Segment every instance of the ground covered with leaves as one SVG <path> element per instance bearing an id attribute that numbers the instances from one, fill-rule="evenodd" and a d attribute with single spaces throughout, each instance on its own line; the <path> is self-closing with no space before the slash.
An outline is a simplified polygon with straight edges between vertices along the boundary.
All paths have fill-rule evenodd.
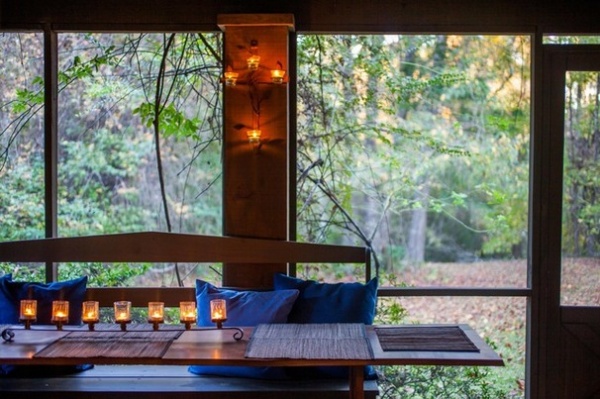
<path id="1" fill-rule="evenodd" d="M 407 372 L 406 368 L 394 371 L 389 377 L 392 386 L 385 397 L 392 398 L 419 398 L 436 397 L 437 388 L 450 378 L 459 382 L 444 388 L 449 397 L 466 398 L 520 398 L 524 396 L 526 339 L 526 299 L 522 297 L 403 297 L 396 300 L 406 312 L 403 321 L 409 323 L 466 323 L 476 330 L 505 360 L 506 367 L 486 369 L 485 376 L 476 375 L 481 371 L 470 369 L 459 371 L 460 376 L 444 376 L 448 371 L 416 369 Z M 440 286 L 490 288 L 527 288 L 527 261 L 489 261 L 472 263 L 429 263 L 413 268 L 407 268 L 396 275 L 397 281 L 409 286 L 428 287 Z M 563 262 L 562 293 L 561 304 L 570 305 L 600 306 L 600 259 L 568 259 Z M 438 382 L 430 374 L 427 378 L 430 382 L 429 388 L 423 390 L 423 382 L 410 382 L 423 379 L 424 373 L 441 373 Z M 449 390 L 454 390 L 455 394 L 450 394 Z M 460 383 L 462 375 L 464 383 Z"/>

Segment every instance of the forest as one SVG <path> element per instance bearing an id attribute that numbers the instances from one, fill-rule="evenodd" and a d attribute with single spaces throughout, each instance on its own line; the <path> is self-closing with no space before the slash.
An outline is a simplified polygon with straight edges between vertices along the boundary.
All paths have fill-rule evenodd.
<path id="1" fill-rule="evenodd" d="M 475 264 L 483 274 L 501 262 L 517 262 L 516 271 L 508 278 L 491 282 L 492 286 L 526 286 L 531 126 L 531 37 L 513 35 L 297 35 L 297 109 L 296 220 L 298 241 L 366 246 L 371 249 L 376 272 L 387 285 L 406 285 L 403 276 L 442 263 L 435 276 L 420 281 L 433 286 L 462 284 L 444 273 L 454 265 Z M 60 33 L 59 38 L 58 159 L 58 236 L 75 236 L 142 231 L 162 231 L 220 235 L 222 219 L 222 36 L 217 33 L 114 34 Z M 0 241 L 44 238 L 44 139 L 43 36 L 38 33 L 0 33 L 0 169 Z M 600 161 L 600 76 L 596 73 L 569 74 L 566 89 L 566 118 L 563 253 L 567 257 L 597 258 L 600 253 Z M 137 265 L 66 264 L 59 267 L 60 279 L 86 274 L 94 286 L 140 285 L 192 286 L 195 277 L 219 282 L 220 265 L 179 264 Z M 441 379 L 457 380 L 455 397 L 520 397 L 524 363 L 521 356 L 504 383 L 490 387 L 483 372 L 469 369 Z M 355 279 L 353 268 L 300 268 L 300 275 L 335 280 Z M 43 278 L 42 265 L 4 265 L 0 269 L 20 279 Z M 405 316 L 398 302 L 381 301 L 380 320 L 397 322 Z M 403 393 L 392 390 L 388 397 L 436 397 L 431 384 L 423 393 L 418 387 Z M 433 378 L 420 369 L 411 375 L 416 387 Z M 521 336 L 512 354 L 525 342 Z"/>

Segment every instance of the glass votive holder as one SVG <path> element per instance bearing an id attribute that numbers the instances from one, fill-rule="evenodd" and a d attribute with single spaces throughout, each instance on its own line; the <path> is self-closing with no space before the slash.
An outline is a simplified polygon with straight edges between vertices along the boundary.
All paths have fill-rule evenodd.
<path id="1" fill-rule="evenodd" d="M 153 323 L 153 329 L 158 331 L 158 325 L 164 322 L 164 302 L 148 302 L 148 322 Z"/>
<path id="2" fill-rule="evenodd" d="M 239 73 L 230 71 L 224 73 L 225 82 L 226 86 L 235 86 L 239 75 Z"/>
<path id="3" fill-rule="evenodd" d="M 247 59 L 247 63 L 248 69 L 253 70 L 257 70 L 259 66 L 260 62 L 260 56 L 256 55 L 252 55 Z"/>
<path id="4" fill-rule="evenodd" d="M 247 131 L 247 135 L 249 143 L 255 144 L 260 142 L 261 134 L 261 130 L 256 129 L 252 129 Z"/>
<path id="5" fill-rule="evenodd" d="M 25 324 L 25 329 L 30 329 L 31 323 L 37 321 L 37 301 L 29 299 L 30 300 L 20 300 L 20 315 L 19 320 Z"/>
<path id="6" fill-rule="evenodd" d="M 273 83 L 277 84 L 281 84 L 285 75 L 285 71 L 280 69 L 273 69 L 275 70 L 271 70 L 271 78 Z"/>
<path id="7" fill-rule="evenodd" d="M 114 312 L 115 322 L 121 325 L 121 330 L 126 332 L 126 324 L 131 322 L 131 301 L 115 301 L 114 304 Z"/>
<path id="8" fill-rule="evenodd" d="M 52 302 L 52 317 L 51 319 L 52 323 L 56 324 L 58 330 L 62 330 L 62 326 L 68 322 L 69 314 L 69 301 L 57 300 Z"/>
<path id="9" fill-rule="evenodd" d="M 214 299 L 210 301 L 211 321 L 217 325 L 217 328 L 222 328 L 222 323 L 226 321 L 227 319 L 226 301 L 223 299 Z"/>
<path id="10" fill-rule="evenodd" d="M 90 331 L 94 331 L 94 325 L 99 322 L 99 301 L 86 301 L 82 303 L 82 321 L 87 324 Z"/>
<path id="11" fill-rule="evenodd" d="M 180 322 L 184 324 L 187 331 L 191 329 L 191 324 L 196 322 L 197 317 L 196 316 L 196 303 L 193 301 L 188 301 L 184 302 L 180 302 Z"/>

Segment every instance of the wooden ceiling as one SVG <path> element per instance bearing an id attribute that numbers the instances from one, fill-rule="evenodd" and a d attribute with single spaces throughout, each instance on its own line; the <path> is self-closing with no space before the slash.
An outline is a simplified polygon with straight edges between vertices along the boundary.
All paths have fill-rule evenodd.
<path id="1" fill-rule="evenodd" d="M 413 32 L 417 33 L 436 32 L 531 32 L 574 34 L 600 33 L 598 18 L 600 14 L 600 2 L 595 0 L 418 0 L 355 0 L 333 1 L 314 0 L 273 2 L 262 0 L 247 1 L 235 0 L 58 0 L 0 0 L 0 30 L 39 29 L 46 24 L 57 30 L 114 31 L 138 30 L 145 31 L 164 30 L 168 31 L 217 30 L 217 14 L 259 13 L 289 13 L 295 15 L 297 32 Z"/>

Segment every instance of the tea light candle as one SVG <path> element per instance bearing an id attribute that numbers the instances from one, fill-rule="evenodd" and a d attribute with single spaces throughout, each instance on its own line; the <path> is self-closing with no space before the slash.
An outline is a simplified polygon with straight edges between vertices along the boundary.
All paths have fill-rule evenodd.
<path id="1" fill-rule="evenodd" d="M 69 301 L 62 301 L 58 300 L 52 302 L 52 317 L 51 321 L 57 325 L 57 330 L 62 330 L 62 325 L 68 322 L 69 312 Z"/>
<path id="2" fill-rule="evenodd" d="M 285 71 L 280 69 L 273 69 L 275 70 L 271 70 L 271 74 L 272 82 L 276 84 L 280 84 L 283 82 L 284 74 L 285 76 Z"/>
<path id="3" fill-rule="evenodd" d="M 230 71 L 228 71 L 224 73 L 225 82 L 226 86 L 235 86 L 239 75 L 239 73 Z"/>
<path id="4" fill-rule="evenodd" d="M 153 329 L 158 331 L 158 324 L 164 322 L 164 302 L 148 302 L 148 321 L 153 324 Z"/>
<path id="5" fill-rule="evenodd" d="M 25 322 L 25 329 L 30 329 L 31 323 L 37 320 L 37 300 L 20 300 L 20 321 Z"/>
<path id="6" fill-rule="evenodd" d="M 250 144 L 251 143 L 258 143 L 260 142 L 261 134 L 261 130 L 257 129 L 247 130 L 247 136 Z"/>
<path id="7" fill-rule="evenodd" d="M 248 69 L 253 70 L 257 70 L 259 66 L 260 60 L 260 56 L 256 55 L 252 55 L 247 59 L 247 63 Z"/>
<path id="8" fill-rule="evenodd" d="M 211 321 L 217 324 L 217 328 L 222 328 L 222 323 L 227 320 L 226 301 L 222 299 L 213 299 L 210 303 L 211 317 Z"/>
<path id="9" fill-rule="evenodd" d="M 131 302 L 127 301 L 118 301 L 114 303 L 114 312 L 115 322 L 121 325 L 121 330 L 124 331 L 126 330 L 126 324 L 131 322 L 131 317 L 130 313 L 131 309 Z"/>
<path id="10" fill-rule="evenodd" d="M 99 321 L 99 302 L 95 301 L 85 301 L 82 305 L 82 322 L 87 323 L 90 331 L 94 331 L 94 324 Z"/>
<path id="11" fill-rule="evenodd" d="M 188 302 L 180 302 L 180 322 L 185 324 L 186 331 L 187 330 L 191 329 L 191 323 L 194 323 L 196 320 L 196 304 L 192 301 Z"/>

